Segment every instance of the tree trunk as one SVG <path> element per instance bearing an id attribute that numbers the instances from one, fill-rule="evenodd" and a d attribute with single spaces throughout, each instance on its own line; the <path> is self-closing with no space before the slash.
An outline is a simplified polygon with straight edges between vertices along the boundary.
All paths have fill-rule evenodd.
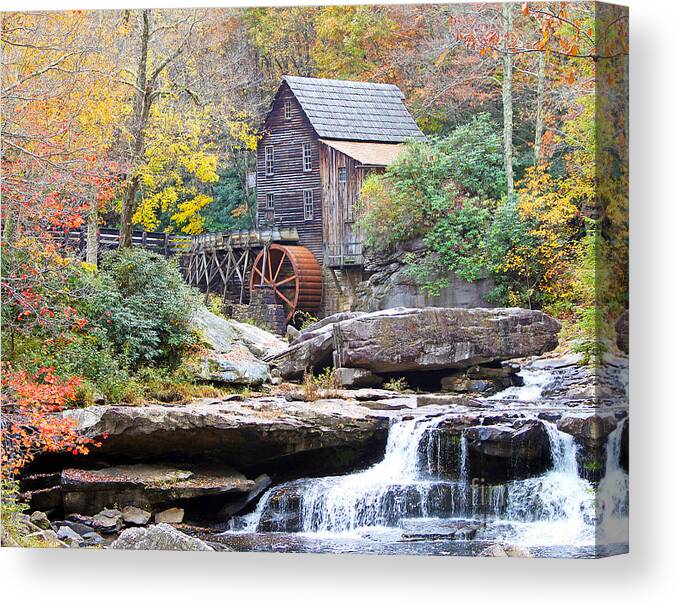
<path id="1" fill-rule="evenodd" d="M 137 75 L 136 89 L 133 120 L 132 121 L 132 153 L 130 161 L 130 173 L 121 208 L 119 244 L 120 247 L 130 247 L 132 243 L 132 219 L 136 206 L 135 202 L 140 180 L 137 171 L 137 166 L 142 157 L 144 144 L 144 134 L 150 112 L 152 93 L 149 89 L 147 73 L 148 63 L 148 48 L 150 35 L 149 10 L 145 8 L 142 12 L 142 23 L 141 42 Z"/>
<path id="2" fill-rule="evenodd" d="M 534 165 L 538 167 L 541 163 L 541 157 L 542 139 L 544 127 L 544 98 L 545 80 L 546 54 L 543 52 L 539 54 L 538 76 L 537 97 L 537 102 L 535 124 L 534 153 Z"/>
<path id="3" fill-rule="evenodd" d="M 93 199 L 91 203 L 87 218 L 87 222 L 86 261 L 90 264 L 97 265 L 98 261 L 98 251 L 99 247 L 98 236 L 98 224 L 99 214 L 98 203 L 94 194 Z"/>
<path id="4" fill-rule="evenodd" d="M 513 198 L 514 190 L 513 163 L 513 145 L 512 141 L 513 127 L 512 71 L 512 57 L 509 47 L 509 37 L 511 33 L 513 20 L 512 13 L 512 5 L 509 3 L 503 3 L 502 8 L 504 20 L 503 76 L 502 98 L 504 121 L 504 152 L 505 170 L 507 182 L 507 193 L 509 198 Z"/>

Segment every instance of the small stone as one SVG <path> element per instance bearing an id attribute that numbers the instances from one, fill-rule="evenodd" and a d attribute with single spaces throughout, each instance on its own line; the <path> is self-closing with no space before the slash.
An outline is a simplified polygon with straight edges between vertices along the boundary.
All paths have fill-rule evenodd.
<path id="1" fill-rule="evenodd" d="M 94 531 L 92 527 L 87 525 L 75 522 L 69 521 L 63 520 L 65 521 L 55 521 L 53 525 L 53 529 L 57 530 L 62 527 L 68 527 L 76 533 L 84 537 L 84 535 L 89 533 L 93 533 Z"/>
<path id="2" fill-rule="evenodd" d="M 51 530 L 42 530 L 29 534 L 24 538 L 28 539 L 35 540 L 44 544 L 50 547 L 65 547 L 69 546 L 60 541 L 57 537 L 57 533 L 50 529 Z"/>
<path id="3" fill-rule="evenodd" d="M 84 539 L 70 527 L 62 526 L 57 530 L 57 538 L 72 547 L 80 546 L 84 543 Z"/>
<path id="4" fill-rule="evenodd" d="M 93 517 L 92 523 L 94 528 L 106 534 L 112 534 L 122 529 L 123 525 L 122 515 L 120 511 L 113 509 L 105 509 Z"/>
<path id="5" fill-rule="evenodd" d="M 169 524 L 176 523 L 182 523 L 184 516 L 184 509 L 178 508 L 171 508 L 160 512 L 156 513 L 154 519 L 156 523 L 165 523 Z"/>
<path id="6" fill-rule="evenodd" d="M 532 555 L 528 549 L 519 546 L 495 544 L 488 547 L 478 555 L 482 557 L 532 557 Z"/>
<path id="7" fill-rule="evenodd" d="M 65 519 L 70 522 L 82 524 L 87 526 L 92 527 L 93 523 L 93 517 L 91 516 L 82 515 L 77 513 L 74 513 L 67 515 Z"/>
<path id="8" fill-rule="evenodd" d="M 104 541 L 103 537 L 95 532 L 89 532 L 81 536 L 83 537 L 85 547 L 86 546 L 98 546 L 103 545 Z"/>
<path id="9" fill-rule="evenodd" d="M 48 530 L 50 527 L 50 522 L 47 516 L 44 512 L 40 511 L 34 511 L 30 516 L 30 523 L 39 528 L 43 530 Z"/>
<path id="10" fill-rule="evenodd" d="M 124 523 L 130 525 L 143 526 L 147 524 L 151 517 L 151 513 L 149 512 L 134 506 L 125 506 L 122 511 L 122 516 Z"/>

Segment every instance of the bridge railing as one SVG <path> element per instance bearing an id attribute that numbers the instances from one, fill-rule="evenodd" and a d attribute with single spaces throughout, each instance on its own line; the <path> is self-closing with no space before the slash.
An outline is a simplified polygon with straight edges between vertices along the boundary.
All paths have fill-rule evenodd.
<path id="1" fill-rule="evenodd" d="M 166 233 L 142 231 L 134 231 L 132 235 L 132 246 L 143 248 L 168 257 L 180 255 L 189 251 L 191 246 L 192 237 L 187 235 L 173 235 Z M 84 254 L 87 248 L 87 228 L 79 228 L 66 231 L 53 232 L 53 237 L 65 247 L 77 249 Z M 119 230 L 112 228 L 99 228 L 98 233 L 99 251 L 118 249 L 119 244 Z"/>

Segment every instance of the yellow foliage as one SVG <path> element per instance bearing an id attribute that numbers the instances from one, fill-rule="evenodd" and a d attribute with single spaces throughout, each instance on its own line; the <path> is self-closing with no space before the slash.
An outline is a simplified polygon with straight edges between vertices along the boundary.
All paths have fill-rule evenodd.
<path id="1" fill-rule="evenodd" d="M 208 204 L 212 202 L 212 198 L 204 194 L 198 194 L 193 198 L 182 202 L 178 205 L 178 209 L 176 213 L 172 215 L 172 221 L 177 225 L 182 227 L 182 231 L 187 234 L 199 234 L 203 228 L 203 218 L 199 215 L 200 210 Z"/>
<path id="2" fill-rule="evenodd" d="M 251 117 L 245 112 L 237 112 L 233 119 L 227 122 L 231 137 L 237 142 L 243 145 L 246 150 L 255 151 L 261 136 Z"/>
<path id="3" fill-rule="evenodd" d="M 132 220 L 151 231 L 159 227 L 161 214 L 170 214 L 170 218 L 175 227 L 187 234 L 197 234 L 203 230 L 203 221 L 199 211 L 212 201 L 211 197 L 200 190 L 218 181 L 218 158 L 213 145 L 204 141 L 203 134 L 207 118 L 206 110 L 196 110 L 190 113 L 180 112 L 168 102 L 156 104 L 152 112 L 147 138 L 149 143 L 146 148 L 144 162 L 140 170 L 140 178 L 143 189 L 143 195 Z"/>

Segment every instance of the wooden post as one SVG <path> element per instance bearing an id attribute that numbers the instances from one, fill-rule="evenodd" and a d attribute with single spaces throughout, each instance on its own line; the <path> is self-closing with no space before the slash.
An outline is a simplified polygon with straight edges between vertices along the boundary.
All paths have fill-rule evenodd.
<path id="1" fill-rule="evenodd" d="M 249 247 L 247 247 L 245 251 L 245 256 L 244 260 L 242 276 L 240 293 L 239 302 L 242 306 L 243 303 L 246 274 L 248 264 L 249 254 Z"/>
<path id="2" fill-rule="evenodd" d="M 164 254 L 166 258 L 169 258 L 170 256 L 169 238 L 169 234 L 165 231 L 164 238 Z"/>

